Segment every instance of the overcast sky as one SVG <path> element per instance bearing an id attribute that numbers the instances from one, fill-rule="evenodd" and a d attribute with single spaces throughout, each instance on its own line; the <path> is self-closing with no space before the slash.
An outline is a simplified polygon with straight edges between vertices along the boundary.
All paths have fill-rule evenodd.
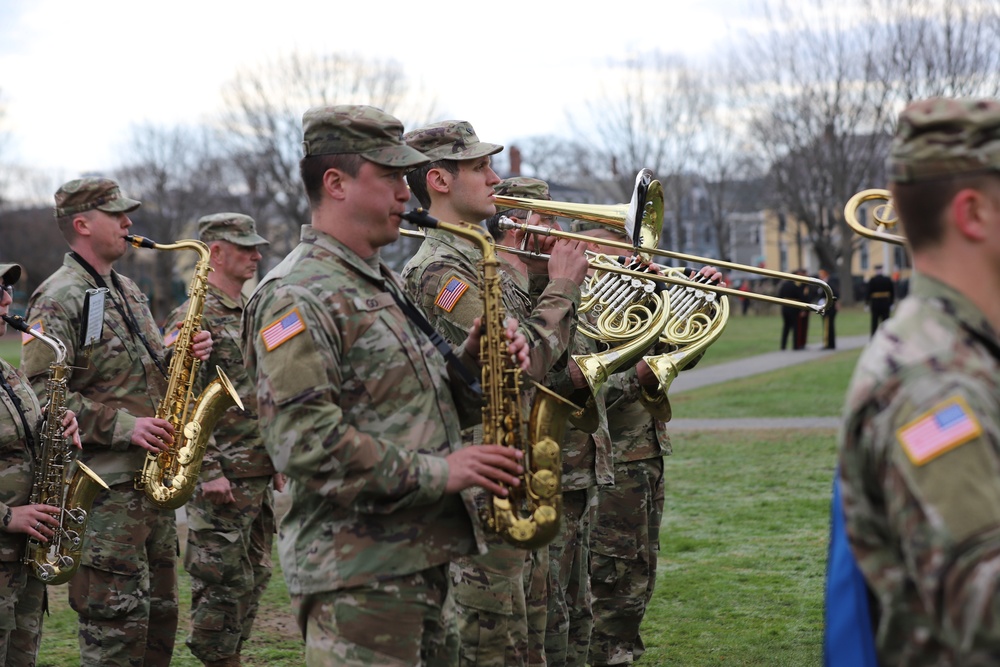
<path id="1" fill-rule="evenodd" d="M 650 50 L 684 54 L 694 61 L 705 60 L 722 47 L 726 35 L 750 25 L 743 18 L 754 0 L 663 0 L 642 3 L 606 0 L 429 3 L 410 0 L 355 2 L 312 0 L 177 0 L 155 3 L 138 0 L 0 0 L 0 93 L 8 111 L 1 128 L 9 135 L 1 160 L 46 171 L 58 180 L 115 167 L 130 124 L 197 122 L 210 117 L 218 108 L 220 87 L 238 70 L 293 52 L 332 51 L 399 60 L 412 80 L 435 97 L 444 117 L 470 120 L 483 140 L 503 143 L 519 137 L 560 132 L 565 123 L 565 108 L 581 104 L 607 61 Z M 503 73 L 530 69 L 540 72 L 537 77 L 522 77 L 512 86 Z M 497 102 L 521 96 L 525 103 Z"/>

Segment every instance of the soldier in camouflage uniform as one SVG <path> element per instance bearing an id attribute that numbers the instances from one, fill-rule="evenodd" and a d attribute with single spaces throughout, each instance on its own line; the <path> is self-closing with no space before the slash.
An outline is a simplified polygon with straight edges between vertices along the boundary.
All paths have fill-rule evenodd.
<path id="1" fill-rule="evenodd" d="M 199 487 L 187 506 L 188 534 L 184 566 L 192 578 L 191 632 L 186 642 L 194 655 L 213 667 L 239 666 L 241 645 L 249 638 L 261 596 L 271 578 L 271 554 L 275 526 L 272 481 L 279 491 L 283 488 L 262 440 L 256 417 L 256 390 L 244 366 L 240 342 L 240 326 L 245 299 L 241 294 L 244 284 L 255 276 L 261 247 L 269 242 L 255 232 L 255 220 L 240 213 L 219 213 L 199 219 L 198 238 L 209 246 L 211 265 L 201 325 L 214 333 L 215 344 L 209 362 L 201 365 L 193 390 L 197 396 L 214 377 L 217 365 L 230 378 L 246 409 L 231 407 L 217 423 L 203 462 Z M 183 303 L 167 319 L 165 346 L 171 348 L 190 303 Z"/>
<path id="2" fill-rule="evenodd" d="M 292 504 L 279 529 L 279 551 L 294 610 L 306 640 L 306 655 L 309 665 L 454 665 L 458 656 L 448 652 L 443 606 L 447 591 L 447 562 L 486 547 L 468 490 L 475 485 L 503 495 L 502 485 L 518 484 L 519 454 L 501 446 L 462 447 L 460 428 L 481 419 L 481 400 L 454 374 L 478 370 L 479 331 L 476 327 L 448 364 L 431 341 L 396 276 L 378 257 L 379 248 L 398 239 L 401 216 L 410 197 L 402 172 L 428 159 L 403 143 L 400 121 L 371 106 L 343 106 L 310 108 L 303 117 L 305 156 L 299 165 L 311 209 L 311 225 L 303 226 L 301 243 L 259 284 L 246 307 L 243 330 L 244 357 L 252 379 L 256 376 L 262 435 L 278 471 L 288 475 Z M 526 342 L 510 327 L 510 350 L 524 367 L 527 359 Z"/>
<path id="3" fill-rule="evenodd" d="M 40 444 L 37 428 L 41 413 L 39 403 L 26 378 L 16 369 L 0 358 L 0 516 L 0 667 L 33 667 L 38 653 L 46 585 L 29 574 L 30 569 L 22 563 L 28 536 L 46 543 L 54 534 L 59 524 L 59 508 L 43 504 L 29 504 L 36 469 L 42 463 L 38 460 Z M 21 274 L 21 267 L 16 264 L 0 264 L 3 291 L 0 295 L 0 315 L 7 315 L 12 301 L 12 291 Z M 72 438 L 75 445 L 80 445 L 77 423 L 73 411 L 66 411 L 64 434 Z M 7 323 L 0 319 L 0 337 L 6 333 Z"/>
<path id="4" fill-rule="evenodd" d="M 174 442 L 171 423 L 153 416 L 166 388 L 161 335 L 148 308 L 148 300 L 132 281 L 112 270 L 113 264 L 128 248 L 129 213 L 141 204 L 123 195 L 114 180 L 95 177 L 68 181 L 55 194 L 55 218 L 72 251 L 66 255 L 62 267 L 40 285 L 28 302 L 28 323 L 64 342 L 68 349 L 66 364 L 73 369 L 68 380 L 67 406 L 78 414 L 84 447 L 81 457 L 111 488 L 96 497 L 87 528 L 81 566 L 69 583 L 69 602 L 79 617 L 79 639 L 82 665 L 165 665 L 170 663 L 177 625 L 176 534 L 174 511 L 156 508 L 133 483 L 148 452 L 159 452 Z M 45 345 L 27 336 L 22 346 L 21 367 L 39 397 L 43 396 L 53 352 Z M 103 289 L 106 298 L 100 339 L 87 350 L 81 345 L 86 291 Z M 201 330 L 194 338 L 193 354 L 206 360 L 212 348 L 210 333 Z"/>
<path id="5" fill-rule="evenodd" d="M 597 424 L 596 428 L 581 429 L 573 420 L 568 424 L 566 436 L 561 444 L 563 505 L 560 532 L 547 547 L 549 564 L 547 594 L 541 602 L 545 605 L 544 664 L 554 667 L 585 665 L 593 626 L 589 556 L 591 529 L 596 517 L 596 491 L 599 485 L 612 483 L 612 445 L 607 428 L 604 389 L 594 397 L 576 361 L 568 360 L 548 373 L 543 383 L 569 395 Z M 548 189 L 539 192 L 536 179 L 510 178 L 497 186 L 497 194 L 548 200 Z M 555 218 L 515 209 L 500 212 L 487 223 L 492 232 L 499 234 L 498 216 L 518 218 L 521 222 L 559 228 Z M 597 352 L 596 342 L 585 336 L 576 334 L 568 351 L 571 355 L 586 355 Z M 522 237 L 519 232 L 508 232 L 501 239 L 502 244 L 520 247 Z M 529 265 L 536 260 L 521 259 Z M 535 600 L 529 599 L 529 609 Z"/>
<path id="6" fill-rule="evenodd" d="M 859 360 L 848 391 L 839 447 L 840 477 L 847 532 L 852 551 L 873 595 L 874 641 L 881 665 L 991 665 L 1000 653 L 1000 578 L 997 566 L 1000 549 L 1000 321 L 1000 118 L 1000 101 L 936 98 L 912 103 L 901 113 L 887 165 L 893 200 L 912 252 L 914 271 L 910 293 L 887 322 L 883 323 Z"/>
<path id="7" fill-rule="evenodd" d="M 594 398 L 578 365 L 573 360 L 566 360 L 548 373 L 544 383 L 582 405 L 597 424 L 596 430 L 583 430 L 572 419 L 561 447 L 562 463 L 563 516 L 560 533 L 547 547 L 548 575 L 547 593 L 541 599 L 528 595 L 529 611 L 536 606 L 543 607 L 545 627 L 541 633 L 544 660 L 532 664 L 563 665 L 582 665 L 586 662 L 593 621 L 589 567 L 590 530 L 595 517 L 597 485 L 611 483 L 611 441 L 608 435 L 603 390 Z M 501 217 L 516 218 L 531 225 L 559 227 L 555 217 L 517 209 L 499 212 L 487 221 L 487 226 L 503 246 L 521 247 L 523 236 L 520 230 L 503 232 L 498 223 Z M 507 179 L 496 187 L 497 194 L 526 198 L 549 199 L 548 186 L 536 179 L 515 177 Z M 593 340 L 577 334 L 569 351 L 573 354 L 590 354 L 598 351 Z M 540 261 L 501 251 L 501 257 L 512 263 L 519 261 L 528 267 Z M 536 241 L 529 236 L 529 246 Z"/>
<path id="8" fill-rule="evenodd" d="M 596 666 L 633 663 L 645 652 L 639 629 L 655 586 L 660 527 L 664 502 L 664 456 L 673 453 L 666 425 L 672 415 L 669 400 L 646 362 L 641 359 L 636 366 L 611 376 L 606 384 L 607 421 L 614 454 L 614 484 L 598 486 L 597 513 L 590 541 L 591 584 L 594 628 L 589 649 L 589 664 Z M 626 240 L 624 234 L 607 226 L 577 222 L 574 229 L 586 235 L 622 242 Z M 714 283 L 721 281 L 722 274 L 711 266 L 700 269 L 702 278 Z M 622 251 L 610 246 L 598 246 L 599 251 L 611 256 L 619 255 Z M 697 360 L 683 368 L 693 367 Z"/>
<path id="9" fill-rule="evenodd" d="M 520 666 L 528 659 L 528 623 L 524 588 L 526 577 L 544 575 L 545 561 L 492 535 L 489 553 L 458 560 L 451 565 L 452 595 L 458 619 L 461 664 Z M 490 156 L 502 150 L 501 146 L 480 141 L 468 121 L 443 121 L 405 134 L 406 143 L 434 160 L 406 175 L 412 192 L 433 217 L 446 221 L 480 222 L 495 213 L 494 187 L 501 182 L 490 166 Z M 525 291 L 514 289 L 515 273 L 508 263 L 501 274 L 504 302 L 509 314 L 522 322 L 522 328 L 531 348 L 530 377 L 539 382 L 564 355 L 571 338 L 586 262 L 579 244 L 563 242 L 552 250 L 556 258 L 534 280 L 537 299 L 525 298 Z M 484 309 L 479 287 L 481 252 L 473 243 L 443 231 L 427 230 L 427 238 L 402 272 L 408 294 L 419 303 L 436 329 L 454 345 Z M 481 444 L 482 432 L 470 431 L 465 434 L 466 443 Z M 489 495 L 483 494 L 476 500 L 482 508 L 490 504 Z"/>

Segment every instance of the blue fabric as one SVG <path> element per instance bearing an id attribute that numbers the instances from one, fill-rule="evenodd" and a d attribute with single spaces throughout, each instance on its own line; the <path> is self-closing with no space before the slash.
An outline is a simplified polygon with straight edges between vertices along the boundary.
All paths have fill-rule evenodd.
<path id="1" fill-rule="evenodd" d="M 839 481 L 839 470 L 834 476 L 831 510 L 831 525 L 827 567 L 825 598 L 824 667 L 878 667 L 874 641 L 866 582 L 855 561 L 848 542 Z"/>

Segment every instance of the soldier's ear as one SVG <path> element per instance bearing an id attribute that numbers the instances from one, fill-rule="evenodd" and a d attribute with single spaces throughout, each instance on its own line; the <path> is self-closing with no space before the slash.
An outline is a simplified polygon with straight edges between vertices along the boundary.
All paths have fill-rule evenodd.
<path id="1" fill-rule="evenodd" d="M 965 239 L 975 242 L 983 242 L 991 232 L 995 234 L 999 233 L 997 207 L 985 193 L 973 188 L 965 188 L 956 193 L 952 199 L 949 208 L 950 217 L 956 229 Z"/>
<path id="2" fill-rule="evenodd" d="M 326 171 L 323 176 L 323 188 L 332 199 L 341 200 L 345 198 L 346 193 L 345 184 L 351 178 L 339 169 L 331 168 Z"/>
<path id="3" fill-rule="evenodd" d="M 74 232 L 77 236 L 90 236 L 92 233 L 90 225 L 90 219 L 85 214 L 81 213 L 74 216 L 71 221 L 71 225 Z"/>

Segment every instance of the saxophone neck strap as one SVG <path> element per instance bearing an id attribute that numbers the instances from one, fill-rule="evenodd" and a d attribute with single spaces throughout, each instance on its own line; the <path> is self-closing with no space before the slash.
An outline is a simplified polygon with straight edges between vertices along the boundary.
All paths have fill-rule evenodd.
<path id="1" fill-rule="evenodd" d="M 481 397 L 483 392 L 479 381 L 459 359 L 447 341 L 433 327 L 420 311 L 404 297 L 397 294 L 391 280 L 386 279 L 387 292 L 392 296 L 398 306 L 410 321 L 418 327 L 430 340 L 449 365 L 468 386 L 477 397 Z"/>
<path id="2" fill-rule="evenodd" d="M 36 455 L 34 441 L 33 437 L 23 405 L 13 388 L 7 381 L 3 373 L 0 373 L 0 384 L 11 400 L 20 418 L 25 435 L 25 440 L 32 455 Z"/>
<path id="3" fill-rule="evenodd" d="M 165 377 L 169 376 L 161 361 L 154 351 L 139 327 L 118 276 L 112 269 L 110 276 L 115 290 L 121 298 L 124 308 L 113 295 L 112 291 L 108 290 L 109 297 L 113 305 L 123 319 L 129 332 L 141 342 L 158 370 Z M 108 289 L 107 283 L 88 261 L 74 251 L 70 251 L 70 255 L 94 280 L 98 287 Z"/>

